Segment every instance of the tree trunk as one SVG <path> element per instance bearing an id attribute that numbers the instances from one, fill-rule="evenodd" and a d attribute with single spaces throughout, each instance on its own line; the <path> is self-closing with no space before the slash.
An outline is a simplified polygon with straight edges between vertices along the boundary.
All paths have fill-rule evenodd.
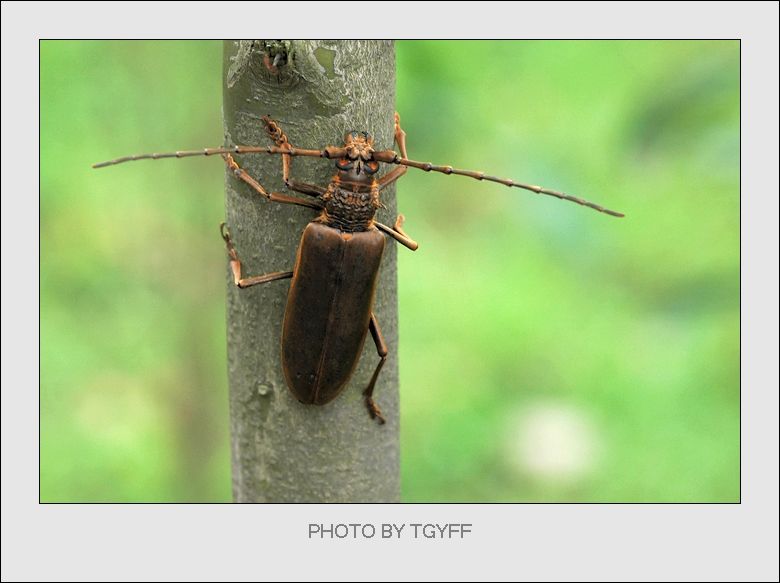
<path id="1" fill-rule="evenodd" d="M 281 364 L 281 332 L 290 279 L 270 282 L 242 290 L 235 287 L 229 266 L 227 304 L 228 368 L 230 399 L 233 497 L 235 502 L 396 502 L 400 500 L 396 263 L 396 243 L 388 238 L 373 309 L 390 352 L 377 381 L 374 397 L 388 423 L 382 426 L 370 418 L 361 395 L 380 359 L 369 333 L 358 365 L 347 387 L 333 402 L 324 406 L 300 404 L 287 388 Z M 395 53 L 391 41 L 226 41 L 224 51 L 224 116 L 226 145 L 274 145 L 259 119 L 266 114 L 279 124 L 295 148 L 314 149 L 343 145 L 345 133 L 354 130 L 372 133 L 376 149 L 394 149 Z M 226 220 L 246 277 L 293 269 L 304 226 L 318 214 L 305 207 L 271 203 L 228 171 L 226 178 Z M 282 180 L 282 157 L 277 155 L 253 154 L 235 157 L 237 163 L 269 191 L 301 196 L 286 190 Z M 292 158 L 291 178 L 325 187 L 336 172 L 334 161 L 316 158 Z M 394 186 L 382 191 L 383 208 L 376 219 L 391 226 L 397 217 Z"/>

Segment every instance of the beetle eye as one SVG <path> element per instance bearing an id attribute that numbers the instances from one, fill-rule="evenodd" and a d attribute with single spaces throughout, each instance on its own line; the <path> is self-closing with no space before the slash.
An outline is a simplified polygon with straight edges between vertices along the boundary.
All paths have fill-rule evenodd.
<path id="1" fill-rule="evenodd" d="M 364 163 L 364 169 L 367 174 L 371 175 L 376 173 L 379 169 L 379 163 L 375 161 L 370 161 L 372 162 L 368 162 Z"/>
<path id="2" fill-rule="evenodd" d="M 336 160 L 336 165 L 339 170 L 347 170 L 351 169 L 354 165 L 354 161 L 346 158 Z"/>

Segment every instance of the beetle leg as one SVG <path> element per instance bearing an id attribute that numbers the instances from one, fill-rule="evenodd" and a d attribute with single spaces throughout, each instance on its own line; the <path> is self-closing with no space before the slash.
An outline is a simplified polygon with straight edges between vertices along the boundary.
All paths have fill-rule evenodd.
<path id="1" fill-rule="evenodd" d="M 417 250 L 418 244 L 414 241 L 402 230 L 401 226 L 404 220 L 404 215 L 399 215 L 393 228 L 377 222 L 374 223 L 378 228 L 395 239 L 400 243 L 412 250 Z M 406 166 L 399 166 L 385 175 L 377 181 L 377 188 L 380 191 L 394 183 L 402 176 L 406 173 Z M 405 134 L 400 126 L 400 116 L 396 111 L 395 118 L 395 139 L 404 158 L 406 157 Z"/>
<path id="2" fill-rule="evenodd" d="M 298 182 L 289 178 L 290 164 L 291 157 L 287 154 L 283 154 L 283 179 L 287 187 L 294 191 L 316 197 L 323 195 L 327 189 L 311 184 Z M 269 116 L 264 116 L 262 120 L 265 126 L 265 130 L 274 141 L 279 148 L 286 149 L 293 149 L 288 138 L 283 132 L 279 124 L 271 120 Z"/>
<path id="3" fill-rule="evenodd" d="M 263 116 L 262 119 L 266 131 L 279 148 L 288 149 L 292 149 L 293 148 L 288 139 L 281 129 L 281 127 L 268 116 Z M 291 157 L 287 154 L 282 154 L 283 166 L 283 178 L 286 185 L 289 181 L 289 174 Z"/>
<path id="4" fill-rule="evenodd" d="M 405 166 L 399 166 L 394 169 L 386 174 L 381 178 L 377 182 L 377 187 L 379 191 L 383 190 L 383 189 L 392 184 L 405 174 L 408 168 Z"/>
<path id="5" fill-rule="evenodd" d="M 393 183 L 406 173 L 406 166 L 399 166 L 387 174 L 377 181 L 377 186 L 380 191 Z M 405 140 L 405 133 L 400 126 L 400 116 L 396 111 L 395 116 L 395 140 L 398 145 L 402 158 L 407 158 Z"/>
<path id="6" fill-rule="evenodd" d="M 305 183 L 293 180 L 294 179 L 288 179 L 285 184 L 290 190 L 315 197 L 319 197 L 327 192 L 327 189 L 313 184 Z"/>
<path id="7" fill-rule="evenodd" d="M 404 215 L 400 214 L 399 214 L 397 218 L 396 222 L 394 226 L 394 230 L 399 233 L 403 236 L 408 238 L 408 236 L 402 229 L 402 224 L 404 223 L 405 219 Z"/>
<path id="8" fill-rule="evenodd" d="M 404 221 L 404 216 L 399 214 L 395 224 L 393 228 L 384 225 L 375 221 L 374 225 L 382 231 L 410 249 L 414 251 L 420 246 L 417 243 L 409 238 L 407 234 L 401 229 L 401 226 Z"/>
<path id="9" fill-rule="evenodd" d="M 372 419 L 378 418 L 381 424 L 387 423 L 385 419 L 382 415 L 381 411 L 374 402 L 372 396 L 376 380 L 387 358 L 388 350 L 380 331 L 376 317 L 372 311 L 369 327 L 371 334 L 376 346 L 378 354 L 381 358 L 368 385 L 362 394 L 365 396 L 365 404 Z"/>
<path id="10" fill-rule="evenodd" d="M 270 201 L 275 202 L 304 206 L 318 210 L 322 210 L 322 205 L 319 203 L 277 193 L 273 192 L 268 193 L 261 185 L 244 170 L 239 167 L 230 154 L 221 154 L 231 172 L 238 178 L 251 186 Z"/>
<path id="11" fill-rule="evenodd" d="M 233 246 L 229 231 L 225 229 L 226 223 L 222 222 L 220 225 L 220 232 L 226 244 L 229 258 L 231 259 L 231 267 L 234 277 L 234 282 L 236 286 L 242 289 L 256 285 L 268 282 L 292 277 L 293 271 L 280 272 L 248 278 L 242 278 L 242 272 L 241 263 Z"/>
<path id="12" fill-rule="evenodd" d="M 402 158 L 407 158 L 405 140 L 405 132 L 401 129 L 400 124 L 400 116 L 396 111 L 395 116 L 395 140 L 398 145 Z"/>

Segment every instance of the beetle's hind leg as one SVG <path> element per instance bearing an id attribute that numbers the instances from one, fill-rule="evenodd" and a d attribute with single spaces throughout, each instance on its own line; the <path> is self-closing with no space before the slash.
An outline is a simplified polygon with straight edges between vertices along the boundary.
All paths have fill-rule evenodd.
<path id="1" fill-rule="evenodd" d="M 226 223 L 222 222 L 220 225 L 220 232 L 222 237 L 226 244 L 234 279 L 235 285 L 241 289 L 268 282 L 292 277 L 293 271 L 278 272 L 249 278 L 242 278 L 242 272 L 241 263 L 234 248 L 230 234 L 226 229 Z"/>
<path id="2" fill-rule="evenodd" d="M 368 385 L 364 391 L 365 403 L 369 413 L 372 419 L 378 418 L 381 424 L 387 423 L 385 419 L 382 415 L 380 410 L 375 403 L 372 397 L 375 384 L 379 374 L 383 366 L 387 359 L 388 349 L 382 336 L 376 317 L 372 311 L 369 327 L 372 337 L 375 343 L 380 360 Z"/>

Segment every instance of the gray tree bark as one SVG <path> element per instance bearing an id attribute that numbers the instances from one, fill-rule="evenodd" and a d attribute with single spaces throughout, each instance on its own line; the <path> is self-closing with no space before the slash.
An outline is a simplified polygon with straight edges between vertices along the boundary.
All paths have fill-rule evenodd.
<path id="1" fill-rule="evenodd" d="M 235 288 L 229 266 L 227 304 L 228 368 L 230 399 L 233 496 L 235 502 L 396 502 L 400 500 L 396 263 L 396 243 L 388 238 L 373 309 L 390 352 L 377 381 L 374 398 L 387 420 L 386 426 L 370 419 L 361 395 L 379 360 L 370 333 L 354 375 L 345 389 L 332 403 L 322 406 L 299 404 L 287 388 L 281 364 L 281 330 L 290 280 L 274 281 L 243 290 Z M 395 55 L 392 41 L 226 41 L 224 51 L 224 115 L 225 144 L 273 145 L 259 118 L 266 114 L 279 123 L 294 147 L 313 149 L 342 145 L 347 131 L 367 131 L 375 137 L 377 149 L 394 149 Z M 228 172 L 226 176 L 226 220 L 246 277 L 293 269 L 303 228 L 318 213 L 304 207 L 272 203 Z M 267 191 L 289 193 L 282 182 L 282 156 L 254 154 L 234 157 Z M 325 187 L 336 172 L 333 161 L 315 158 L 292 158 L 291 178 Z M 377 214 L 377 220 L 392 226 L 397 215 L 394 186 L 382 192 L 382 202 L 388 207 Z"/>

